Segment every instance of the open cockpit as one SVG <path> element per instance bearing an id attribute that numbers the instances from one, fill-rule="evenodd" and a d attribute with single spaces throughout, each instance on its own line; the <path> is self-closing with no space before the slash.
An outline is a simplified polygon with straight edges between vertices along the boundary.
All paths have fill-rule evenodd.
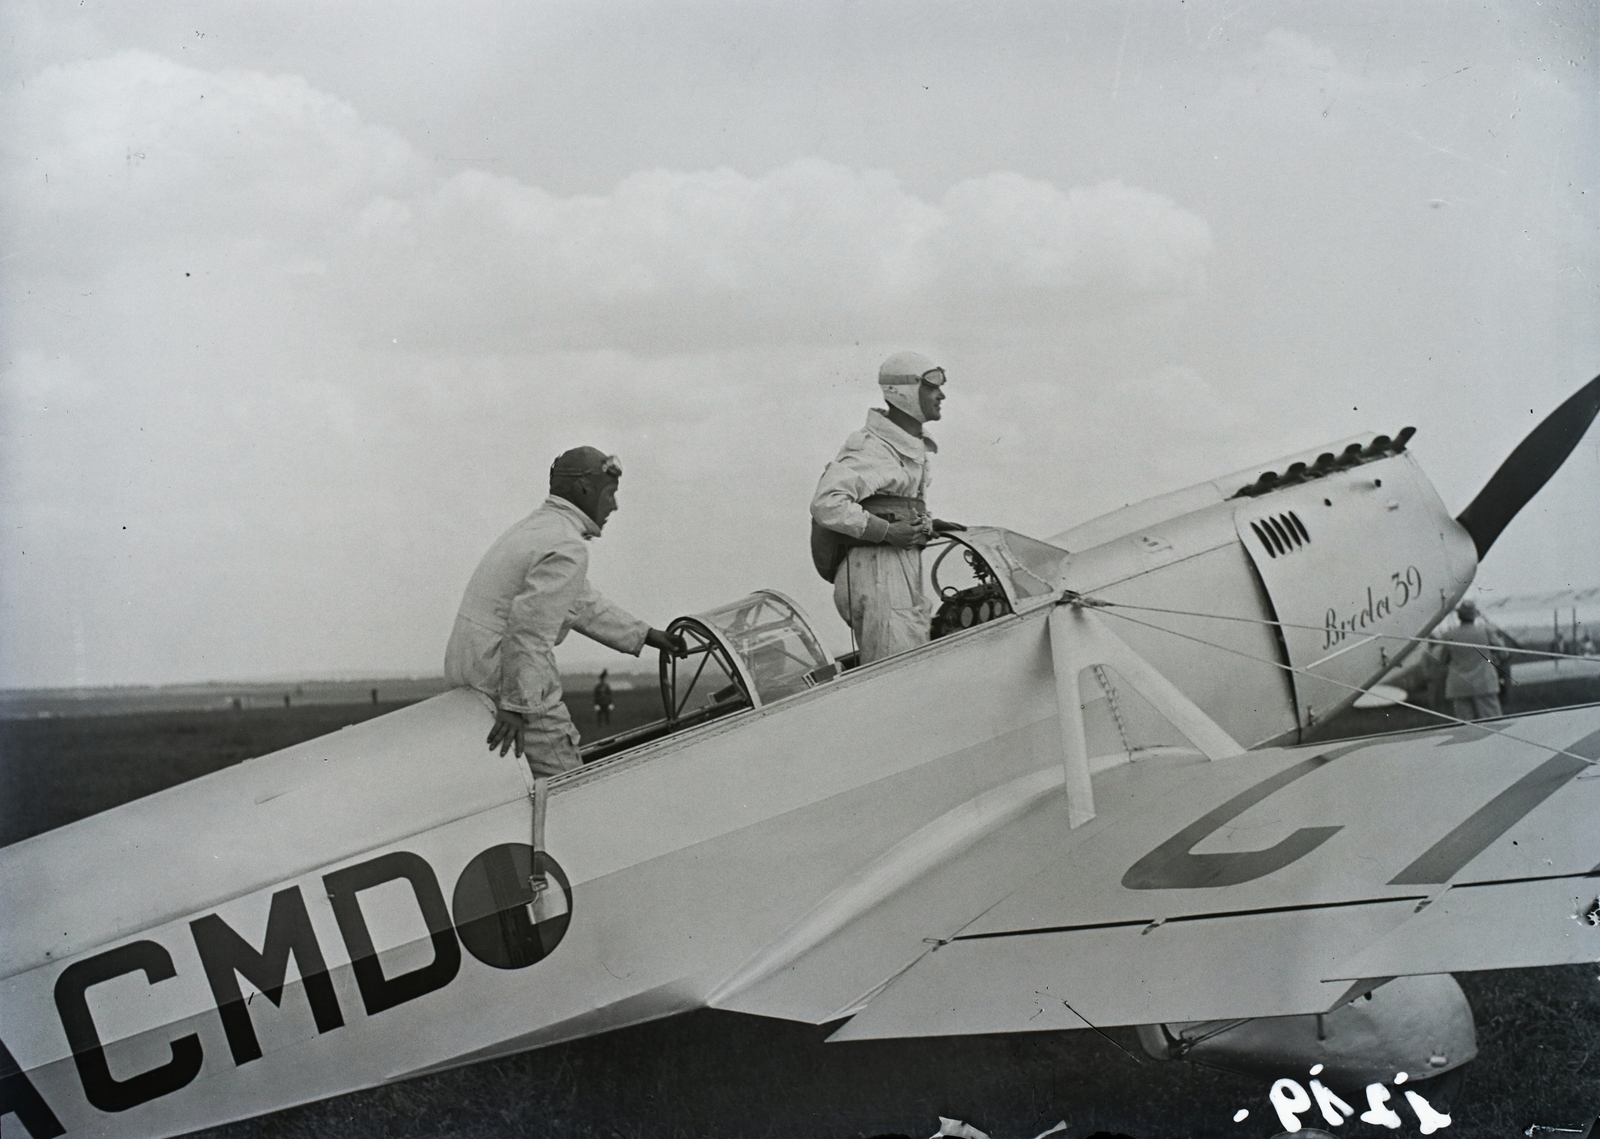
<path id="1" fill-rule="evenodd" d="M 789 597 L 772 590 L 759 590 L 733 602 L 700 613 L 677 617 L 668 627 L 689 649 L 683 658 L 662 651 L 658 670 L 663 718 L 585 745 L 580 753 L 587 764 L 740 712 L 763 708 L 826 683 L 859 665 L 854 651 L 832 660 L 803 611 Z M 935 607 L 930 628 L 930 642 L 1012 615 L 1035 600 L 1055 594 L 1068 551 L 1002 528 L 979 527 L 942 537 L 925 553 Z"/>

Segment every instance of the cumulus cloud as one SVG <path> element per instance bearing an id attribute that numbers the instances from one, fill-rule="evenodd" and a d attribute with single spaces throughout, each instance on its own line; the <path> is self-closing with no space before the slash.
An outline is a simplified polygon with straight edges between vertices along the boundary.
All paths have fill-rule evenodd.
<path id="1" fill-rule="evenodd" d="M 1085 312 L 1121 312 L 1190 290 L 1200 283 L 1211 240 L 1205 221 L 1161 195 L 1112 181 L 1073 191 L 1007 171 L 958 182 L 936 201 L 918 199 L 890 175 L 807 158 L 758 176 L 730 170 L 639 172 L 602 196 L 556 196 L 536 186 L 474 170 L 437 178 L 398 134 L 363 122 L 352 108 L 295 78 L 236 71 L 206 74 L 142 52 L 51 68 L 27 83 L 12 102 L 5 157 L 12 230 L 24 245 L 47 246 L 54 266 L 82 271 L 160 248 L 266 244 L 320 307 L 341 305 L 359 334 L 382 341 L 403 330 L 414 346 L 440 351 L 493 351 L 620 346 L 649 350 L 927 332 L 959 313 L 963 320 L 1024 327 Z"/>
<path id="2" fill-rule="evenodd" d="M 394 132 L 363 123 L 353 109 L 293 76 L 270 77 L 246 71 L 202 72 L 144 52 L 123 52 L 111 57 L 48 68 L 8 94 L 0 154 L 13 248 L 26 250 L 34 267 L 47 261 L 61 270 L 92 271 L 153 249 L 245 240 L 280 243 L 285 250 L 317 245 L 347 228 L 356 211 L 373 197 L 416 183 L 416 159 L 408 144 Z"/>
<path id="3" fill-rule="evenodd" d="M 420 199 L 370 211 L 365 247 L 348 263 L 356 273 L 383 264 L 378 280 L 400 283 L 405 299 L 381 289 L 383 309 L 413 315 L 412 324 L 459 348 L 468 337 L 501 349 L 613 345 L 683 348 L 776 340 L 827 340 L 905 330 L 926 334 L 956 314 L 1025 327 L 1087 308 L 1118 311 L 1189 290 L 1199 282 L 1210 241 L 1205 222 L 1156 194 L 1112 182 L 1071 192 L 1008 172 L 962 182 L 931 204 L 908 193 L 887 172 L 855 172 L 818 160 L 803 160 L 756 178 L 726 170 L 690 173 L 651 171 L 628 177 L 607 197 L 558 198 L 534 187 L 476 172 L 459 174 Z M 449 320 L 428 319 L 442 309 Z"/>

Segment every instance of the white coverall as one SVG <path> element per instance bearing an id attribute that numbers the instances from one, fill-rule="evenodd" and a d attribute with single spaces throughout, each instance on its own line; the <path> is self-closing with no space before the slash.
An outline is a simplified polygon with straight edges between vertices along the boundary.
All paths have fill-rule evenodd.
<path id="1" fill-rule="evenodd" d="M 638 655 L 645 642 L 649 626 L 608 601 L 587 583 L 588 541 L 601 531 L 581 509 L 554 495 L 500 536 L 485 554 L 467 586 L 446 650 L 445 675 L 448 684 L 472 687 L 506 709 L 526 714 L 525 742 L 531 767 L 536 775 L 553 775 L 579 766 L 578 733 L 562 700 L 562 686 L 552 650 L 572 628 L 618 651 Z"/>
<path id="2" fill-rule="evenodd" d="M 938 450 L 932 438 L 911 435 L 893 423 L 882 410 L 870 410 L 865 427 L 851 434 L 821 477 L 809 509 L 816 523 L 844 535 L 882 543 L 889 525 L 862 508 L 859 501 L 879 494 L 924 499 L 929 482 L 928 455 Z M 928 641 L 931 612 L 923 586 L 920 549 L 877 544 L 850 548 L 835 577 L 834 600 L 841 617 L 850 624 L 864 664 L 912 649 Z"/>
<path id="3" fill-rule="evenodd" d="M 1475 622 L 1463 622 L 1457 628 L 1435 635 L 1443 644 L 1436 644 L 1432 650 L 1436 658 L 1447 670 L 1444 696 L 1452 702 L 1452 713 L 1457 719 L 1470 720 L 1500 717 L 1502 713 L 1499 698 L 1499 676 L 1494 664 L 1502 641 L 1491 629 Z"/>

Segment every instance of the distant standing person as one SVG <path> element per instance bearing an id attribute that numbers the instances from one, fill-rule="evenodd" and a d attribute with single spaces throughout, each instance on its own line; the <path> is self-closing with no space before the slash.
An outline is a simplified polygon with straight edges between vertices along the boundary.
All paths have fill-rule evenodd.
<path id="1" fill-rule="evenodd" d="M 864 665 L 927 643 L 932 613 L 922 583 L 921 550 L 934 534 L 965 528 L 930 517 L 924 501 L 929 483 L 928 458 L 938 447 L 923 431 L 923 423 L 941 419 L 946 372 L 921 354 L 901 351 L 882 363 L 878 379 L 887 408 L 869 410 L 865 426 L 849 436 L 833 461 L 824 470 L 811 503 L 813 560 L 819 573 L 833 584 L 836 609 L 850 626 Z"/>
<path id="2" fill-rule="evenodd" d="M 608 682 L 608 670 L 602 670 L 593 692 L 595 719 L 597 729 L 602 726 L 609 727 L 611 720 L 613 701 L 612 689 Z"/>
<path id="3" fill-rule="evenodd" d="M 588 542 L 598 535 L 617 506 L 616 494 L 622 470 L 617 458 L 592 447 L 579 447 L 561 454 L 550 468 L 550 493 L 541 506 L 501 535 L 486 553 L 467 586 L 446 651 L 445 676 L 450 684 L 475 688 L 495 704 L 495 723 L 487 738 L 489 750 L 514 748 L 519 757 L 526 753 L 535 775 L 552 775 L 579 767 L 579 735 L 566 708 L 553 650 L 572 628 L 618 651 L 637 655 L 645 645 L 680 653 L 683 645 L 608 601 L 587 583 Z"/>
<path id="4" fill-rule="evenodd" d="M 1437 635 L 1442 644 L 1436 646 L 1437 658 L 1446 670 L 1444 696 L 1451 702 L 1452 714 L 1459 720 L 1473 720 L 1499 717 L 1502 713 L 1496 660 L 1505 654 L 1499 651 L 1500 638 L 1485 625 L 1477 623 L 1477 606 L 1470 600 L 1465 600 L 1456 608 L 1460 623 L 1455 629 Z"/>

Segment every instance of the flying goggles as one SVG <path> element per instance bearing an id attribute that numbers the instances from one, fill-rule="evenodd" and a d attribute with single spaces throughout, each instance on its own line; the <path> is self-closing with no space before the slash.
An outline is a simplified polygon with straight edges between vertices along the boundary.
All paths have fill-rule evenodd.
<path id="1" fill-rule="evenodd" d="M 574 454 L 570 452 L 557 458 L 550 470 L 551 477 L 581 477 L 598 473 L 609 477 L 620 478 L 622 469 L 618 455 L 602 455 L 597 450 L 591 455 Z"/>
<path id="2" fill-rule="evenodd" d="M 934 367 L 918 375 L 904 375 L 891 378 L 881 378 L 879 383 L 886 386 L 893 385 L 910 385 L 924 382 L 940 388 L 946 383 L 945 370 L 941 367 Z"/>

